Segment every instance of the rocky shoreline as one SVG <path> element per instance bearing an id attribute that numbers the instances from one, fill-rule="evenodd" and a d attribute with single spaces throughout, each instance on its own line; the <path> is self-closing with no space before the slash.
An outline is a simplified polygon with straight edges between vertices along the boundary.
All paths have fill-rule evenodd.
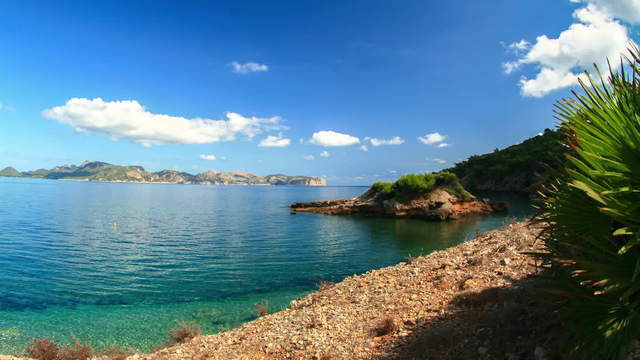
<path id="1" fill-rule="evenodd" d="M 503 229 L 486 233 L 469 242 L 389 267 L 350 277 L 337 284 L 326 284 L 318 291 L 293 301 L 288 309 L 262 317 L 233 330 L 213 335 L 198 337 L 189 342 L 150 354 L 133 355 L 132 359 L 366 359 L 552 359 L 554 341 L 551 329 L 539 325 L 551 314 L 539 299 L 534 276 L 540 271 L 534 259 L 524 253 L 542 250 L 536 238 L 541 228 L 526 222 L 508 225 Z"/>
<path id="2" fill-rule="evenodd" d="M 493 202 L 489 200 L 478 200 L 474 198 L 463 200 L 451 194 L 444 189 L 440 188 L 432 191 L 427 195 L 418 198 L 403 202 L 398 201 L 394 198 L 384 199 L 370 190 L 358 197 L 347 199 L 310 202 L 295 203 L 291 204 L 292 213 L 303 212 L 317 213 L 327 215 L 356 215 L 386 217 L 402 217 L 417 218 L 429 220 L 445 220 L 454 219 L 473 214 L 485 214 L 507 211 L 507 204 L 500 202 Z"/>
<path id="3" fill-rule="evenodd" d="M 339 283 L 322 285 L 320 290 L 293 301 L 288 309 L 258 318 L 236 329 L 212 335 L 200 336 L 188 342 L 148 354 L 137 354 L 128 358 L 135 360 L 176 359 L 296 359 L 336 360 L 341 359 L 502 359 L 513 360 L 524 359 L 547 360 L 557 358 L 556 343 L 557 325 L 553 323 L 553 311 L 541 297 L 538 263 L 528 253 L 542 251 L 542 243 L 536 239 L 542 227 L 527 221 L 508 225 L 502 229 L 481 234 L 471 241 L 388 267 L 349 277 Z"/>

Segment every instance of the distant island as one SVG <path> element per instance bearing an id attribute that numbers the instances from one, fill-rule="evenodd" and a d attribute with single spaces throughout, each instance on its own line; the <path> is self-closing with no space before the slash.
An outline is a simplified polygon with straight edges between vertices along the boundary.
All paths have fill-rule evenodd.
<path id="1" fill-rule="evenodd" d="M 456 219 L 466 215 L 475 214 L 486 214 L 508 210 L 506 204 L 493 202 L 486 200 L 480 201 L 463 188 L 455 174 L 448 172 L 421 174 L 410 174 L 403 176 L 394 183 L 384 182 L 376 182 L 364 193 L 358 197 L 347 199 L 298 203 L 291 204 L 292 212 L 309 212 L 330 215 L 359 215 L 379 217 L 408 218 L 418 218 L 428 220 L 443 220 Z"/>
<path id="2" fill-rule="evenodd" d="M 98 161 L 86 161 L 78 165 L 62 165 L 49 170 L 45 169 L 21 172 L 12 167 L 7 167 L 0 171 L 0 176 L 7 177 L 18 177 L 86 181 L 110 182 L 154 183 L 187 184 L 232 185 L 288 185 L 311 186 L 326 186 L 326 180 L 320 177 L 292 176 L 277 174 L 262 176 L 251 173 L 238 171 L 228 172 L 219 172 L 211 170 L 194 175 L 173 170 L 164 170 L 156 172 L 150 172 L 139 166 L 121 166 Z"/>

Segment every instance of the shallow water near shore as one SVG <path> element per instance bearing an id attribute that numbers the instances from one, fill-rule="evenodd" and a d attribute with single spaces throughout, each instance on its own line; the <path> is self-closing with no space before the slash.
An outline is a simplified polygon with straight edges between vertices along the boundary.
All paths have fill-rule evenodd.
<path id="1" fill-rule="evenodd" d="M 237 326 L 257 316 L 252 305 L 265 300 L 271 312 L 283 309 L 294 299 L 316 289 L 319 280 L 339 281 L 347 276 L 394 264 L 409 256 L 420 255 L 455 245 L 472 238 L 475 234 L 501 227 L 510 219 L 521 219 L 533 213 L 526 196 L 482 194 L 478 196 L 511 202 L 511 213 L 443 222 L 368 218 L 303 214 L 291 215 L 288 206 L 291 202 L 337 199 L 360 195 L 367 187 L 209 186 L 191 185 L 104 183 L 0 178 L 0 348 L 0 354 L 20 353 L 32 337 L 52 337 L 64 343 L 74 336 L 98 348 L 116 344 L 146 351 L 167 339 L 167 328 L 177 326 L 179 321 L 198 321 L 206 334 Z"/>

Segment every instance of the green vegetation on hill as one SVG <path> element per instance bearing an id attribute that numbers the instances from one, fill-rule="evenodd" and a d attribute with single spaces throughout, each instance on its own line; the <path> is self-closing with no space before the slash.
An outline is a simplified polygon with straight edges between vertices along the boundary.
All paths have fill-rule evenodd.
<path id="1" fill-rule="evenodd" d="M 446 171 L 445 172 L 418 174 L 409 174 L 403 176 L 393 183 L 387 182 L 377 182 L 372 185 L 371 191 L 378 194 L 386 199 L 394 198 L 401 202 L 407 201 L 429 193 L 437 188 L 441 188 L 453 195 L 463 200 L 468 200 L 472 198 L 472 195 L 466 191 L 459 181 L 456 175 Z"/>
<path id="2" fill-rule="evenodd" d="M 547 129 L 543 134 L 526 140 L 519 144 L 508 147 L 502 150 L 497 149 L 491 153 L 480 155 L 474 155 L 447 170 L 457 175 L 465 187 L 471 190 L 482 190 L 528 192 L 534 192 L 547 176 L 550 168 L 556 168 L 561 166 L 563 162 L 563 153 L 568 149 L 562 145 L 564 136 L 560 132 Z"/>

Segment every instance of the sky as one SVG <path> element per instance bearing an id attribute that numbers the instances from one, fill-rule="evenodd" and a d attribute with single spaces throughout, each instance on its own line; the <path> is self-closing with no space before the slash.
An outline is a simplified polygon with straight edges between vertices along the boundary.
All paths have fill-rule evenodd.
<path id="1" fill-rule="evenodd" d="M 377 181 L 390 181 L 406 173 L 438 171 L 474 155 L 515 144 L 555 126 L 553 104 L 576 87 L 583 71 L 619 57 L 637 37 L 636 23 L 640 22 L 640 0 L 522 0 L 378 1 L 374 0 L 304 1 L 20 1 L 0 0 L 0 168 L 11 165 L 21 171 L 96 160 L 123 165 L 141 165 L 150 170 L 172 169 L 194 173 L 206 171 L 247 171 L 263 175 L 277 173 L 326 177 L 329 185 L 367 185 Z"/>

